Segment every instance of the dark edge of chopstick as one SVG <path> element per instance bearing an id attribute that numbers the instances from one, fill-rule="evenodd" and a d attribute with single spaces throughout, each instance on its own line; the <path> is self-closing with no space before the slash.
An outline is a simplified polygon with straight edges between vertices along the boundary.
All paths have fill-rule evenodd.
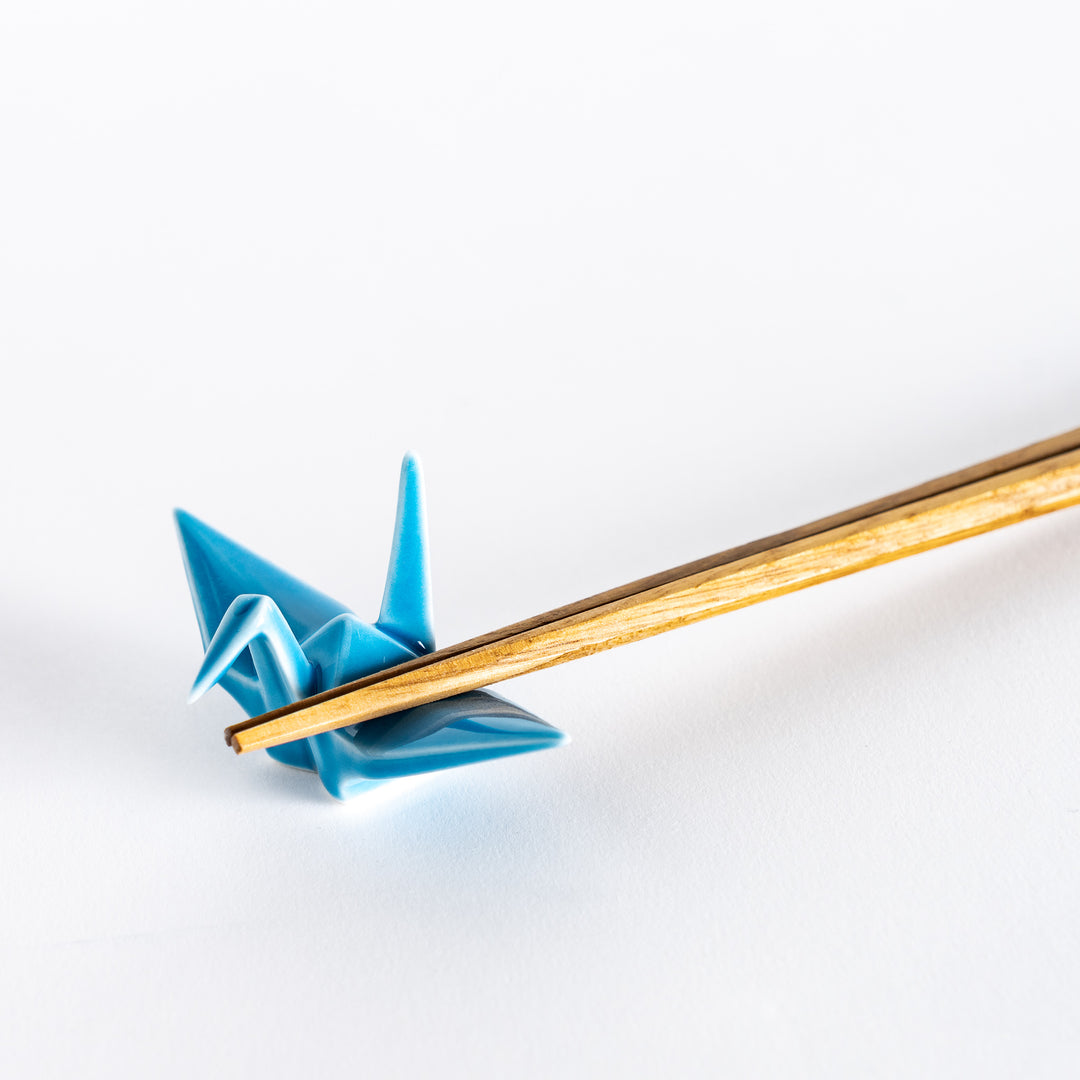
<path id="1" fill-rule="evenodd" d="M 1080 448 L 1080 427 L 1057 436 L 901 491 L 783 532 L 762 538 L 634 581 L 454 645 L 446 647 L 232 725 L 225 729 L 226 744 L 231 745 L 233 735 L 309 707 L 492 643 L 686 577 L 731 563 L 744 558 L 931 497 Z"/>

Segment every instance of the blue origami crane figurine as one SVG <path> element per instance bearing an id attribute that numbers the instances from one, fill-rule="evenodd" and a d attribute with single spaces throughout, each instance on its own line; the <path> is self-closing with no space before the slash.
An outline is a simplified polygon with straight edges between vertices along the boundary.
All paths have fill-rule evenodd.
<path id="1" fill-rule="evenodd" d="M 434 650 L 434 640 L 422 478 L 417 460 L 408 454 L 402 464 L 394 538 L 380 616 L 373 626 L 359 620 L 348 608 L 267 562 L 185 512 L 175 511 L 187 576 L 206 654 L 189 699 L 194 701 L 218 682 L 252 717 Z M 266 751 L 284 764 L 316 772 L 328 793 L 344 800 L 392 779 L 555 746 L 564 740 L 563 734 L 534 715 L 487 690 L 462 694 L 358 725 L 305 738 Z"/>

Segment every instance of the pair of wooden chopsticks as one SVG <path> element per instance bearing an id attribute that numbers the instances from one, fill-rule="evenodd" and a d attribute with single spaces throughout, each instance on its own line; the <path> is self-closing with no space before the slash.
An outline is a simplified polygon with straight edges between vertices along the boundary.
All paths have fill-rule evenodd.
<path id="1" fill-rule="evenodd" d="M 237 753 L 272 747 L 299 738 L 358 723 L 565 662 L 954 541 L 1080 503 L 1080 428 L 836 515 L 656 574 L 368 676 L 227 728 L 225 738 Z"/>

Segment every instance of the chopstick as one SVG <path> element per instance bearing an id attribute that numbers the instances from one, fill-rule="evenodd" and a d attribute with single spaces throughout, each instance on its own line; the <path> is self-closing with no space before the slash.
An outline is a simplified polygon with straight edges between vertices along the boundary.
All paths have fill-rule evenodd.
<path id="1" fill-rule="evenodd" d="M 542 669 L 994 529 L 1080 503 L 1080 428 L 850 510 L 647 577 L 376 673 L 226 728 L 226 741 L 240 754 L 358 723 Z"/>

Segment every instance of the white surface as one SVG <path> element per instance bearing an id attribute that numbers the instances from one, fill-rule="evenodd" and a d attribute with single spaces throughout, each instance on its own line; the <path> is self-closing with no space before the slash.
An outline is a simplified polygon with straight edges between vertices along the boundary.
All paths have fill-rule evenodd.
<path id="1" fill-rule="evenodd" d="M 573 735 L 569 748 L 444 774 L 389 801 L 337 806 L 311 777 L 226 751 L 219 732 L 239 711 L 220 691 L 192 709 L 183 703 L 201 654 L 169 512 L 179 504 L 369 616 L 378 611 L 401 451 L 413 446 L 426 461 L 439 637 L 445 644 L 635 577 L 873 497 L 1080 424 L 1080 78 L 1072 4 L 787 4 L 57 4 L 15 1 L 0 14 L 0 348 L 4 366 L 0 554 L 0 714 L 5 742 L 0 808 L 0 1068 L 6 1076 L 1065 1076 L 1080 1046 L 1080 515 L 1074 510 L 506 685 L 511 696 Z"/>

